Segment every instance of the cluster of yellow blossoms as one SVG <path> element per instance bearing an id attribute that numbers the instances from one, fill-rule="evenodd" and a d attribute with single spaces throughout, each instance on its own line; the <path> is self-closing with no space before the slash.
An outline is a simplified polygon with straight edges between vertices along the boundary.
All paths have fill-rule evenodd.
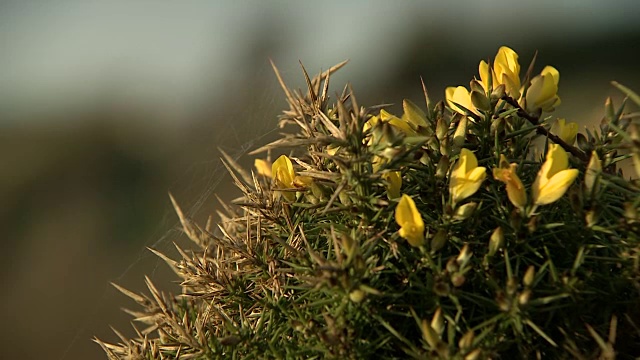
<path id="1" fill-rule="evenodd" d="M 282 155 L 272 164 L 265 160 L 260 159 L 256 159 L 254 164 L 259 174 L 272 178 L 274 189 L 280 189 L 273 192 L 278 196 L 282 195 L 282 196 L 289 201 L 295 201 L 295 190 L 310 187 L 315 191 L 312 177 L 297 175 L 293 167 L 291 160 L 286 155 Z"/>
<path id="2" fill-rule="evenodd" d="M 500 47 L 492 66 L 481 60 L 479 67 L 480 80 L 471 81 L 471 92 L 462 86 L 446 88 L 446 101 L 452 110 L 463 115 L 453 136 L 453 147 L 459 150 L 459 157 L 449 176 L 450 207 L 458 214 L 475 210 L 475 203 L 457 206 L 463 201 L 477 192 L 486 178 L 487 169 L 478 165 L 478 160 L 472 151 L 462 147 L 465 141 L 468 121 L 474 121 L 485 112 L 491 110 L 487 95 L 509 96 L 528 112 L 538 114 L 551 111 L 561 103 L 557 94 L 559 74 L 555 68 L 547 66 L 527 84 L 521 84 L 518 54 L 508 47 Z M 533 213 L 538 206 L 549 204 L 561 198 L 578 175 L 578 169 L 569 169 L 568 156 L 560 145 L 550 144 L 545 161 L 531 187 L 531 204 L 529 202 L 525 187 L 517 173 L 517 163 L 509 163 L 503 154 L 497 167 L 493 169 L 493 178 L 506 184 L 506 192 L 511 203 L 523 213 Z M 401 193 L 402 175 L 400 171 L 381 170 L 393 155 L 393 151 L 389 151 L 388 157 L 383 150 L 380 156 L 374 156 L 373 172 L 381 172 L 381 177 L 386 183 L 388 199 L 399 199 L 395 212 L 395 220 L 400 227 L 399 234 L 413 246 L 421 246 L 424 242 L 425 224 L 414 201 L 410 196 Z M 404 114 L 399 118 L 382 109 L 378 115 L 370 117 L 363 129 L 372 133 L 365 145 L 392 149 L 394 133 L 401 133 L 406 137 L 425 135 L 433 135 L 424 112 L 407 99 L 403 103 Z M 297 175 L 289 158 L 284 155 L 271 164 L 264 160 L 255 160 L 255 166 L 259 173 L 271 178 L 276 196 L 282 196 L 289 201 L 294 201 L 296 192 L 304 188 L 315 187 L 311 178 Z M 563 119 L 557 119 L 550 131 L 567 144 L 572 145 L 575 141 L 578 129 L 577 123 L 568 123 Z M 441 136 L 442 129 L 435 129 L 436 138 Z M 449 166 L 447 161 L 443 173 Z"/>
<path id="3" fill-rule="evenodd" d="M 464 126 L 466 132 L 467 115 L 470 121 L 474 121 L 474 116 L 480 117 L 483 111 L 491 110 L 487 94 L 498 93 L 501 98 L 504 94 L 517 101 L 522 108 L 531 113 L 538 113 L 551 111 L 561 103 L 557 94 L 559 77 L 558 71 L 550 66 L 545 67 L 540 74 L 533 78 L 526 88 L 520 82 L 520 67 L 517 53 L 507 47 L 500 47 L 492 67 L 483 60 L 479 66 L 480 80 L 471 81 L 471 92 L 461 86 L 447 88 L 445 94 L 447 102 L 452 110 L 464 115 L 457 130 Z M 529 204 L 525 187 L 517 173 L 517 164 L 508 162 L 504 155 L 501 155 L 498 167 L 493 169 L 493 177 L 506 184 L 507 195 L 511 203 L 524 213 L 528 205 L 531 213 L 539 206 L 549 204 L 561 198 L 578 175 L 578 170 L 569 168 L 568 155 L 560 145 L 550 144 L 545 161 L 539 171 L 531 189 L 532 202 Z M 450 205 L 455 209 L 458 204 L 478 191 L 486 176 L 486 168 L 478 166 L 477 158 L 471 150 L 461 148 L 459 158 L 450 175 L 449 183 Z M 421 246 L 424 241 L 424 222 L 413 199 L 404 193 L 397 206 L 395 215 L 396 221 L 400 227 L 399 235 L 407 240 L 412 246 Z M 567 144 L 572 145 L 575 141 L 578 130 L 577 123 L 568 123 L 563 119 L 558 119 L 551 128 L 551 132 Z M 596 154 L 592 158 L 599 164 Z M 458 212 L 466 206 L 462 205 Z"/>
<path id="4" fill-rule="evenodd" d="M 578 169 L 568 169 L 568 155 L 559 145 L 551 144 L 547 153 L 546 160 L 539 171 L 536 179 L 531 188 L 533 208 L 554 202 L 561 198 L 578 175 Z M 449 190 L 453 206 L 477 192 L 486 177 L 486 168 L 477 166 L 477 158 L 470 150 L 462 148 L 460 157 L 451 173 L 449 186 Z M 395 213 L 396 221 L 400 227 L 400 236 L 408 240 L 411 245 L 416 246 L 422 245 L 424 240 L 424 222 L 412 198 L 407 195 L 403 194 Z M 508 197 L 511 203 L 523 211 L 528 204 L 525 188 L 516 171 L 517 164 L 513 163 L 509 164 L 502 154 L 499 167 L 492 170 L 494 178 L 505 183 Z"/>
<path id="5" fill-rule="evenodd" d="M 472 81 L 471 92 L 462 86 L 447 88 L 445 92 L 447 103 L 455 111 L 465 115 L 471 113 L 481 117 L 481 110 L 487 110 L 487 103 L 485 93 L 495 92 L 507 95 L 520 103 L 521 107 L 532 113 L 547 112 L 553 111 L 560 103 L 560 99 L 557 94 L 560 74 L 553 66 L 546 66 L 541 73 L 533 78 L 527 88 L 521 85 L 520 76 L 520 65 L 518 61 L 518 54 L 510 48 L 503 46 L 498 50 L 492 67 L 484 61 L 480 61 L 479 68 L 480 81 L 476 80 Z"/>

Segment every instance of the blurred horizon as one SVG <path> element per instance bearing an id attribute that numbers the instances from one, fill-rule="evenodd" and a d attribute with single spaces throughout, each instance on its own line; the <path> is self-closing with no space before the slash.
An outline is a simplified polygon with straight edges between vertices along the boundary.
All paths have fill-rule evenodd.
<path id="1" fill-rule="evenodd" d="M 175 230 L 178 223 L 166 193 L 171 192 L 189 215 L 202 222 L 219 209 L 216 195 L 227 201 L 238 195 L 219 160 L 221 149 L 249 168 L 254 163 L 249 152 L 278 136 L 277 117 L 287 104 L 269 63 L 272 59 L 291 88 L 305 88 L 299 60 L 311 75 L 349 58 L 350 62 L 331 79 L 332 95 L 351 82 L 362 106 L 384 103 L 400 104 L 404 97 L 423 105 L 421 75 L 434 101 L 442 99 L 446 86 L 465 85 L 476 75 L 479 60 L 492 58 L 500 46 L 507 45 L 518 51 L 523 72 L 537 50 L 536 72 L 549 63 L 559 69 L 561 106 L 553 115 L 590 126 L 599 123 L 607 96 L 619 104 L 623 96 L 609 84 L 612 79 L 640 92 L 640 69 L 636 44 L 640 44 L 639 1 L 608 2 L 571 0 L 515 3 L 502 0 L 443 2 L 326 1 L 322 2 L 269 1 L 164 3 L 144 1 L 7 1 L 0 2 L 0 161 L 3 166 L 0 194 L 5 206 L 0 208 L 0 223 L 5 230 L 4 261 L 0 268 L 5 290 L 2 299 L 5 339 L 12 339 L 5 353 L 8 358 L 33 359 L 43 358 L 66 359 L 107 358 L 91 339 L 95 335 L 106 341 L 118 341 L 108 325 L 131 335 L 130 317 L 119 308 L 136 306 L 108 284 L 112 281 L 135 291 L 144 291 L 145 273 L 163 290 L 176 290 L 175 277 L 164 263 L 145 248 L 151 247 L 174 254 L 173 242 L 188 247 L 185 237 Z"/>

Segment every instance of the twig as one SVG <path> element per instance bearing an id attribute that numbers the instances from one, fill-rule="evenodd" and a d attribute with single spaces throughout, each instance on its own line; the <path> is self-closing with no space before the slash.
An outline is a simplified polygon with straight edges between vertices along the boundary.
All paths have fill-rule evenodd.
<path id="1" fill-rule="evenodd" d="M 589 159 L 588 155 L 576 147 L 571 145 L 567 143 L 558 136 L 551 133 L 544 127 L 540 124 L 538 116 L 531 115 L 522 108 L 517 101 L 509 96 L 506 95 L 501 98 L 510 105 L 517 109 L 517 115 L 527 120 L 532 124 L 536 126 L 536 130 L 538 134 L 546 136 L 550 139 L 555 143 L 559 145 L 566 151 L 570 153 L 585 163 L 589 163 Z"/>

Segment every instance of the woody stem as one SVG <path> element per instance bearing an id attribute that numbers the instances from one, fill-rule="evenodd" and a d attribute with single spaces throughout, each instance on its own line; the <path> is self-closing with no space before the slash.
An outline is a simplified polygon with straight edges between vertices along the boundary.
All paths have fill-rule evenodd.
<path id="1" fill-rule="evenodd" d="M 540 126 L 539 117 L 532 115 L 527 112 L 520 106 L 518 102 L 509 96 L 505 95 L 501 99 L 508 103 L 510 105 L 517 109 L 517 115 L 527 120 L 532 124 L 536 126 L 536 132 L 549 138 L 555 143 L 559 145 L 566 151 L 570 153 L 583 162 L 588 163 L 589 157 L 582 151 L 576 147 L 571 145 L 567 143 L 558 136 L 551 133 L 545 128 L 541 124 Z"/>

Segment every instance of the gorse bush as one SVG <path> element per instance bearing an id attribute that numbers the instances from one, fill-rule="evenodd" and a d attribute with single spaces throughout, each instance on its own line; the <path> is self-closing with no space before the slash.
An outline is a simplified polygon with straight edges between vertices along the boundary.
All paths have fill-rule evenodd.
<path id="1" fill-rule="evenodd" d="M 340 64 L 312 79 L 304 72 L 308 88 L 304 93 L 289 90 L 278 75 L 290 106 L 281 116 L 280 125 L 294 125 L 297 130 L 259 149 L 255 171 L 244 170 L 225 154 L 225 163 L 243 197 L 226 206 L 217 230 L 191 222 L 172 198 L 186 235 L 198 245 L 198 252 L 178 251 L 183 258 L 175 260 L 158 253 L 180 277 L 183 290 L 179 297 L 162 293 L 147 279 L 150 295 L 139 295 L 117 287 L 143 308 L 130 312 L 144 327 L 131 339 L 122 336 L 119 345 L 97 341 L 111 359 L 322 358 L 351 359 L 381 358 L 456 359 L 578 358 L 630 359 L 640 355 L 640 198 L 640 135 L 639 113 L 624 113 L 625 103 L 616 108 L 608 98 L 599 127 L 580 133 L 577 124 L 550 115 L 559 104 L 559 71 L 549 65 L 536 75 L 533 63 L 525 74 L 514 51 L 502 46 L 491 63 L 481 62 L 478 76 L 467 87 L 446 88 L 444 102 L 433 103 L 424 89 L 426 104 L 422 107 L 404 99 L 402 115 L 394 115 L 379 106 L 361 107 L 349 85 L 332 103 L 328 95 L 329 75 L 345 64 Z M 640 97 L 620 84 L 613 83 L 639 106 Z M 620 165 L 629 162 L 636 175 L 623 174 Z M 277 151 L 286 153 L 270 163 L 270 156 Z"/>

